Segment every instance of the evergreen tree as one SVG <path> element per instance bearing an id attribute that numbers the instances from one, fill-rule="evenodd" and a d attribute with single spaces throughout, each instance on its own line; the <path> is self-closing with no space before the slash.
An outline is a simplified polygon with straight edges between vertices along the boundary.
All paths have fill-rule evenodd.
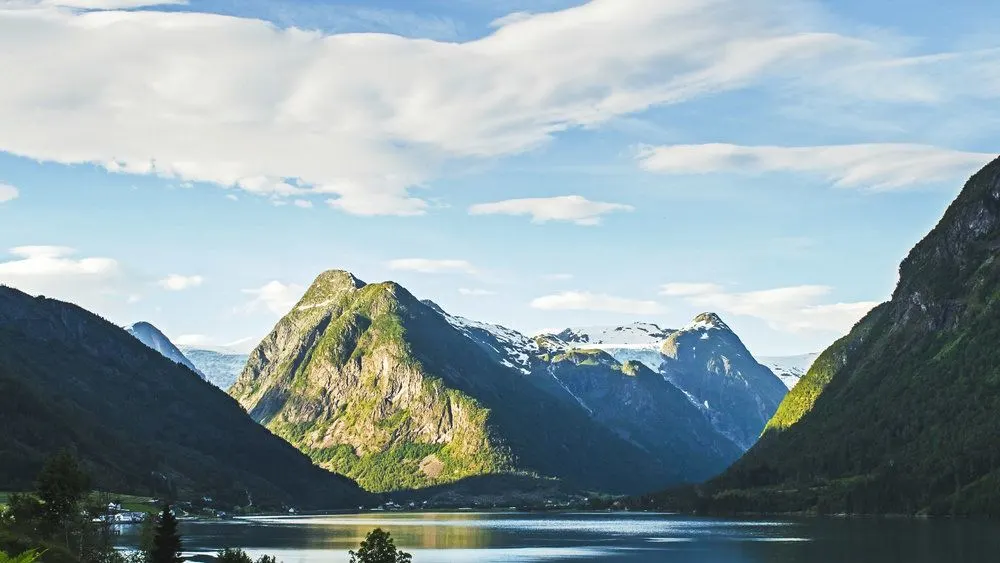
<path id="1" fill-rule="evenodd" d="M 37 488 L 39 498 L 44 502 L 44 513 L 47 523 L 55 527 L 60 527 L 68 519 L 73 516 L 78 515 L 80 502 L 85 498 L 89 489 L 90 481 L 88 476 L 81 468 L 77 460 L 69 453 L 64 451 L 57 454 L 48 460 L 38 478 Z"/>
<path id="2" fill-rule="evenodd" d="M 350 550 L 350 563 L 411 563 L 411 555 L 401 551 L 396 548 L 390 534 L 377 527 L 367 535 L 357 552 Z"/>
<path id="3" fill-rule="evenodd" d="M 165 505 L 157 520 L 153 540 L 153 547 L 149 557 L 150 563 L 181 563 L 181 540 L 178 530 L 178 522 L 171 510 L 170 505 Z"/>

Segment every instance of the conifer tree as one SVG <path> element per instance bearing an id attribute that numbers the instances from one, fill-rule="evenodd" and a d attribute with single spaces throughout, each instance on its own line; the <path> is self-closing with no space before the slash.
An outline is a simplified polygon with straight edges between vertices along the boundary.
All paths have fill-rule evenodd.
<path id="1" fill-rule="evenodd" d="M 181 540 L 178 530 L 178 523 L 169 505 L 165 505 L 157 520 L 153 540 L 153 546 L 149 557 L 150 563 L 181 563 Z"/>

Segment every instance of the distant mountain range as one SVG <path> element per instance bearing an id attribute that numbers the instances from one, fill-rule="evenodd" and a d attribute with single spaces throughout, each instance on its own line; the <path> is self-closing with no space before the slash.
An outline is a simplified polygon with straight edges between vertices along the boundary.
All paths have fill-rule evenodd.
<path id="1" fill-rule="evenodd" d="M 743 451 L 754 443 L 786 391 L 767 367 L 758 363 L 731 329 L 715 313 L 705 313 L 697 316 L 692 322 L 680 329 L 664 329 L 655 324 L 639 323 L 617 327 L 599 327 L 571 328 L 545 337 L 559 346 L 583 350 L 602 350 L 621 362 L 637 361 L 666 378 L 685 394 L 711 421 L 716 430 L 732 441 Z"/>
<path id="2" fill-rule="evenodd" d="M 350 480 L 315 467 L 308 458 L 254 422 L 231 397 L 202 380 L 195 371 L 162 355 L 163 351 L 176 357 L 175 348 L 157 331 L 145 323 L 133 326 L 132 334 L 74 305 L 31 295 L 0 286 L 0 434 L 0 482 L 8 491 L 30 487 L 48 455 L 67 448 L 80 457 L 98 489 L 187 499 L 208 496 L 231 505 L 272 507 L 293 506 L 322 508 L 351 507 L 375 501 Z M 151 338 L 160 354 L 141 342 L 138 338 Z"/>
<path id="3" fill-rule="evenodd" d="M 183 346 L 179 348 L 189 360 L 205 376 L 206 380 L 222 390 L 227 391 L 232 387 L 239 375 L 245 367 L 249 354 L 225 347 L 210 348 Z"/>
<path id="4" fill-rule="evenodd" d="M 346 272 L 331 271 L 320 276 L 300 302 L 251 356 L 231 349 L 184 347 L 183 354 L 149 323 L 134 324 L 132 330 L 180 363 L 189 363 L 216 386 L 232 392 L 257 419 L 329 469 L 350 475 L 374 491 L 431 486 L 483 474 L 518 472 L 564 478 L 576 486 L 623 492 L 622 483 L 599 475 L 614 473 L 614 461 L 566 468 L 548 458 L 521 425 L 510 420 L 503 429 L 493 423 L 508 416 L 512 404 L 555 399 L 552 408 L 588 427 L 589 448 L 619 448 L 646 479 L 634 487 L 694 481 L 713 475 L 752 446 L 808 356 L 769 359 L 787 379 L 781 380 L 753 357 L 735 334 L 715 313 L 702 314 L 681 329 L 665 329 L 650 323 L 572 328 L 532 338 L 509 328 L 452 315 L 430 300 L 419 301 L 395 283 L 368 285 Z M 454 412 L 453 401 L 476 405 L 476 420 L 441 421 L 442 412 Z M 490 404 L 486 398 L 501 381 L 517 399 Z M 482 443 L 483 453 L 455 453 L 452 444 L 461 433 L 458 440 Z M 434 380 L 450 398 L 426 396 L 424 386 Z M 401 397 L 396 386 L 410 380 L 421 388 Z M 429 334 L 440 335 L 434 346 L 420 346 L 417 341 Z M 324 343 L 351 347 L 333 355 Z M 463 378 L 455 382 L 438 375 L 440 370 Z M 498 373 L 484 390 L 484 373 Z M 467 358 L 457 359 L 452 349 L 464 348 Z M 545 420 L 550 413 L 521 413 Z M 376 298 L 367 293 L 389 288 Z M 452 347 L 441 349 L 439 343 L 452 341 Z M 372 363 L 383 365 L 370 374 Z"/>
<path id="5" fill-rule="evenodd" d="M 790 391 L 805 376 L 809 369 L 818 357 L 820 353 L 811 353 L 798 355 L 779 357 L 763 357 L 759 358 L 760 362 L 771 370 L 786 386 Z"/>
<path id="6" fill-rule="evenodd" d="M 695 482 L 721 471 L 751 444 L 785 392 L 785 387 L 767 368 L 757 363 L 720 319 L 704 340 L 700 331 L 692 343 L 686 334 L 705 328 L 696 323 L 678 332 L 648 324 L 573 330 L 533 338 L 507 328 L 451 315 L 432 302 L 419 300 L 396 283 L 366 284 L 345 271 L 324 272 L 252 354 L 231 392 L 254 418 L 301 449 L 322 466 L 349 475 L 373 491 L 436 485 L 478 475 L 517 473 L 556 477 L 579 488 L 615 492 L 639 491 L 659 484 Z M 625 357 L 625 351 L 643 356 L 641 361 Z"/>

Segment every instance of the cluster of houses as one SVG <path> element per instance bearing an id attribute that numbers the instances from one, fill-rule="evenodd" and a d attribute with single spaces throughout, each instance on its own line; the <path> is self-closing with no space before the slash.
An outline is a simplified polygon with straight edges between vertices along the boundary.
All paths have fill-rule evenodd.
<path id="1" fill-rule="evenodd" d="M 100 516 L 97 520 L 119 524 L 136 524 L 141 523 L 146 519 L 147 515 L 145 512 L 131 511 L 122 508 L 120 503 L 112 502 L 108 504 L 106 513 Z"/>

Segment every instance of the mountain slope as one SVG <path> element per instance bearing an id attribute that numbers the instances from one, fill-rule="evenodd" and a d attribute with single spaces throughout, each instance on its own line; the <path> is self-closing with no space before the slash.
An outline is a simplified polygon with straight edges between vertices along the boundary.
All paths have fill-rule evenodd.
<path id="1" fill-rule="evenodd" d="M 994 161 L 972 177 L 933 230 L 917 244 L 901 264 L 899 282 L 890 300 L 871 311 L 852 331 L 821 354 L 807 374 L 782 403 L 758 445 L 725 474 L 705 488 L 699 502 L 709 508 L 727 510 L 811 510 L 825 512 L 919 512 L 1000 515 L 1000 345 L 1000 190 L 1000 160 Z"/>
<path id="2" fill-rule="evenodd" d="M 590 417 L 648 453 L 654 463 L 669 469 L 676 481 L 697 481 L 723 470 L 744 451 L 717 431 L 702 409 L 692 403 L 685 393 L 638 361 L 620 361 L 602 349 L 581 346 L 610 344 L 608 351 L 636 350 L 658 340 L 663 331 L 653 325 L 638 324 L 621 329 L 595 329 L 593 333 L 606 332 L 615 336 L 610 342 L 597 338 L 579 338 L 576 344 L 566 343 L 561 336 L 572 340 L 588 334 L 582 331 L 564 331 L 557 336 L 545 335 L 532 339 L 505 327 L 479 322 L 448 314 L 438 307 L 437 311 L 450 323 L 503 365 L 511 367 L 526 375 L 529 382 L 574 407 L 582 408 Z"/>
<path id="3" fill-rule="evenodd" d="M 754 444 L 787 390 L 767 367 L 757 362 L 732 330 L 713 313 L 703 313 L 681 330 L 663 329 L 654 324 L 640 323 L 616 327 L 593 327 L 569 329 L 543 337 L 554 346 L 578 350 L 601 350 L 623 363 L 637 361 L 660 374 L 686 395 L 687 399 L 708 417 L 716 430 L 744 451 Z"/>
<path id="4" fill-rule="evenodd" d="M 144 322 L 137 322 L 125 328 L 126 331 L 148 347 L 156 351 L 165 357 L 189 369 L 205 379 L 205 375 L 158 329 L 150 323 Z"/>
<path id="5" fill-rule="evenodd" d="M 0 428 L 0 483 L 9 488 L 28 488 L 47 456 L 64 447 L 76 451 L 95 480 L 95 486 L 107 490 L 153 494 L 173 493 L 185 499 L 208 494 L 221 501 L 245 505 L 250 497 L 257 506 L 292 504 L 328 508 L 354 506 L 368 498 L 353 482 L 314 467 L 306 457 L 252 421 L 231 398 L 197 377 L 192 371 L 161 356 L 116 326 L 76 306 L 49 299 L 34 298 L 11 288 L 0 287 Z"/>
<path id="6" fill-rule="evenodd" d="M 705 313 L 698 316 L 688 325 L 670 335 L 661 348 L 664 360 L 660 370 L 670 381 L 690 395 L 696 402 L 704 407 L 718 430 L 745 450 L 755 443 L 768 420 L 775 411 L 788 390 L 771 371 L 757 362 L 732 330 L 715 313 Z"/>
<path id="7" fill-rule="evenodd" d="M 227 391 L 233 385 L 245 366 L 249 355 L 235 350 L 221 349 L 208 349 L 192 347 L 181 347 L 181 351 L 196 367 L 200 373 L 204 374 L 205 379 L 222 390 Z"/>
<path id="8" fill-rule="evenodd" d="M 599 420 L 564 393 L 555 393 L 534 381 L 537 368 L 544 364 L 539 346 L 519 333 L 498 327 L 451 317 L 430 302 L 421 302 L 395 283 L 364 284 L 348 273 L 333 271 L 321 274 L 292 311 L 282 319 L 251 356 L 232 393 L 253 417 L 312 456 L 316 462 L 352 476 L 373 490 L 389 490 L 446 483 L 476 475 L 517 472 L 556 477 L 576 487 L 618 492 L 635 491 L 658 483 L 685 482 L 684 468 L 653 455 Z M 702 478 L 721 468 L 720 454 L 707 451 L 685 463 L 700 464 Z M 612 359 L 618 369 L 613 378 L 629 378 Z"/>

